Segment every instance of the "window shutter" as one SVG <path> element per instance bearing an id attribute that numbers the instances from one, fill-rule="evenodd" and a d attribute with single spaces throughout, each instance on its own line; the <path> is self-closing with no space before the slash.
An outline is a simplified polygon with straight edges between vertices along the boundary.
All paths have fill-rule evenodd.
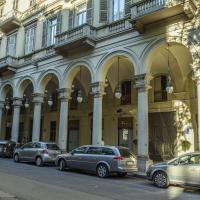
<path id="1" fill-rule="evenodd" d="M 69 10 L 69 29 L 72 29 L 74 26 L 74 10 Z"/>
<path id="2" fill-rule="evenodd" d="M 131 12 L 131 8 L 130 10 L 131 4 L 131 0 L 125 0 L 125 16 L 129 15 Z"/>
<path id="3" fill-rule="evenodd" d="M 93 10 L 93 0 L 87 0 L 87 22 L 88 24 L 92 24 L 92 20 L 93 16 L 92 18 Z"/>
<path id="4" fill-rule="evenodd" d="M 57 15 L 57 22 L 56 35 L 61 33 L 62 25 L 62 15 L 61 10 Z"/>
<path id="5" fill-rule="evenodd" d="M 48 27 L 47 26 L 47 21 L 43 22 L 43 30 L 42 43 L 42 47 L 46 47 L 47 43 L 47 33 L 48 35 L 47 30 Z"/>
<path id="6" fill-rule="evenodd" d="M 108 0 L 100 0 L 100 23 L 107 23 L 108 19 Z"/>

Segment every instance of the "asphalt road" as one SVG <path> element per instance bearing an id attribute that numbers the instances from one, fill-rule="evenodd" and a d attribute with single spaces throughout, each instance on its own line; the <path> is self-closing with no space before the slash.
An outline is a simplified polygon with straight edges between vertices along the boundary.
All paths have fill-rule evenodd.
<path id="1" fill-rule="evenodd" d="M 172 186 L 167 189 L 160 189 L 153 186 L 151 182 L 142 178 L 130 177 L 123 177 L 123 178 L 115 176 L 104 179 L 100 179 L 94 175 L 67 170 L 63 172 L 58 171 L 54 166 L 35 167 L 35 165 L 22 163 L 15 163 L 10 159 L 0 159 L 0 191 L 2 191 L 13 195 L 20 200 L 57 200 L 61 199 L 66 200 L 147 200 L 145 199 L 161 200 L 200 200 L 200 190 L 193 188 L 185 188 Z"/>

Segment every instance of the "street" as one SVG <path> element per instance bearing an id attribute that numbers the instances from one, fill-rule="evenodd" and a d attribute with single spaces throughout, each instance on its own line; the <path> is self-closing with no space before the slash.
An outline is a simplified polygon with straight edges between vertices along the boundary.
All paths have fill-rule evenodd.
<path id="1" fill-rule="evenodd" d="M 101 179 L 93 175 L 85 173 L 70 171 L 67 170 L 63 172 L 58 171 L 54 166 L 37 167 L 33 164 L 15 163 L 10 159 L 4 159 L 0 158 L 0 191 L 11 194 L 19 200 L 57 200 L 61 199 L 78 200 L 129 200 L 133 199 L 138 200 L 150 199 L 159 200 L 171 199 L 176 200 L 199 200 L 200 196 L 200 190 L 193 188 L 185 188 L 172 186 L 167 189 L 160 189 L 153 186 L 152 183 L 145 179 L 128 176 L 123 178 L 115 176 L 104 179 Z"/>

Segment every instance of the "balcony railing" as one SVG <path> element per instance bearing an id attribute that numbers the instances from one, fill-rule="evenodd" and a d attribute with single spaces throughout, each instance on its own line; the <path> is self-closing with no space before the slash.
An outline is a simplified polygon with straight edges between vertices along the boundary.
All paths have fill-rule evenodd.
<path id="1" fill-rule="evenodd" d="M 12 10 L 2 16 L 0 19 L 0 27 L 2 31 L 6 33 L 9 32 L 14 29 L 19 27 L 20 26 L 20 22 L 22 15 L 22 13 L 17 10 Z"/>
<path id="2" fill-rule="evenodd" d="M 95 28 L 90 25 L 86 24 L 83 25 L 62 33 L 56 36 L 56 49 L 66 49 L 64 50 L 70 49 L 74 47 L 82 46 L 93 47 L 95 46 L 96 30 Z"/>
<path id="3" fill-rule="evenodd" d="M 16 69 L 17 62 L 17 58 L 11 56 L 7 56 L 5 57 L 0 59 L 0 75 L 3 73 L 7 72 L 8 73 L 15 73 Z"/>
<path id="4" fill-rule="evenodd" d="M 132 3 L 131 10 L 131 21 L 135 23 L 136 27 L 136 28 L 140 26 L 140 27 L 146 25 L 144 24 L 149 24 L 157 21 L 181 14 L 185 14 L 188 18 L 192 18 L 197 9 L 196 5 L 193 0 L 142 0 L 136 3 Z"/>

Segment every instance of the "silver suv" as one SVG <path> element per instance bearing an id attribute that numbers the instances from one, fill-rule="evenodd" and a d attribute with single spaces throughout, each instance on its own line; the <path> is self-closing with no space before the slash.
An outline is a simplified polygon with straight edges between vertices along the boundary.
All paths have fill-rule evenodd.
<path id="1" fill-rule="evenodd" d="M 31 142 L 29 143 L 28 143 L 19 148 L 18 148 L 14 151 L 14 155 L 13 157 L 15 162 L 22 162 L 20 161 L 29 162 L 35 162 L 37 166 L 41 166 L 45 163 L 51 163 L 55 162 L 57 155 L 61 154 L 61 151 L 58 146 L 54 143 L 36 142 Z"/>
<path id="2" fill-rule="evenodd" d="M 116 173 L 121 176 L 125 176 L 128 173 L 135 173 L 137 170 L 136 156 L 131 153 L 128 149 L 124 147 L 108 146 L 98 146 L 89 145 L 85 146 L 82 146 L 78 148 L 74 149 L 74 150 L 67 154 L 63 154 L 59 155 L 56 159 L 56 164 L 62 172 L 65 168 L 77 169 L 94 172 L 100 177 L 103 178 L 107 177 L 108 175 L 112 173 Z"/>

